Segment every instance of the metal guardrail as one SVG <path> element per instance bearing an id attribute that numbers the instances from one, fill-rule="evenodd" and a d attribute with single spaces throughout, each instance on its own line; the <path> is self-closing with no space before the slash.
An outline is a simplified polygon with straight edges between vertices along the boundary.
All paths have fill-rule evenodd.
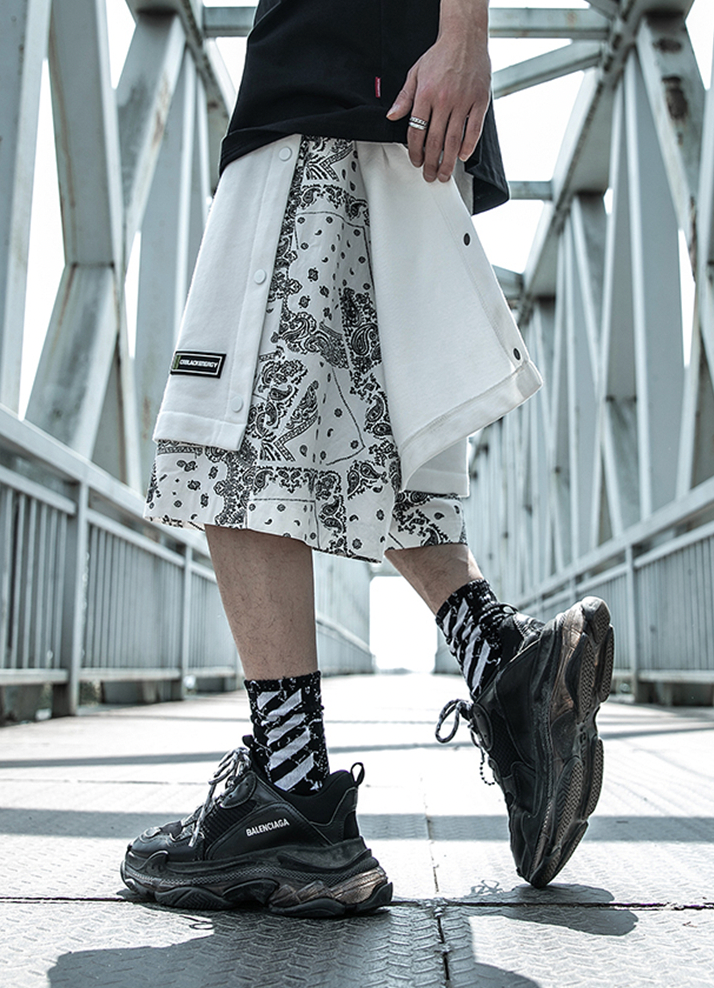
<path id="1" fill-rule="evenodd" d="M 545 621 L 589 593 L 607 600 L 616 634 L 615 689 L 633 693 L 641 701 L 656 697 L 670 703 L 675 688 L 714 686 L 714 520 L 714 481 L 709 481 L 627 533 L 627 537 L 609 541 L 533 593 L 513 599 L 514 606 Z M 435 670 L 442 673 L 457 672 L 457 664 L 441 640 Z M 477 501 L 466 501 L 467 523 L 476 528 Z M 488 573 L 488 559 L 481 560 Z"/>
<path id="2" fill-rule="evenodd" d="M 220 679 L 235 683 L 241 667 L 220 603 L 218 591 L 202 539 L 188 532 L 164 532 L 143 521 L 141 496 L 28 423 L 0 409 L 0 508 L 0 686 L 52 683 L 54 714 L 75 713 L 81 681 L 169 681 L 172 696 L 181 697 L 188 677 Z"/>
<path id="3" fill-rule="evenodd" d="M 617 537 L 612 538 L 539 585 L 534 593 L 516 594 L 510 600 L 523 611 L 546 621 L 585 594 L 601 596 L 609 604 L 616 633 L 615 687 L 633 692 L 638 699 L 671 697 L 673 687 L 714 686 L 714 479 L 709 479 Z M 465 503 L 467 526 L 475 533 L 479 528 L 480 501 L 474 497 Z M 437 671 L 453 671 L 447 655 L 441 655 Z M 492 559 L 480 559 L 487 573 Z M 499 590 L 509 597 L 507 586 Z"/>
<path id="4" fill-rule="evenodd" d="M 203 538 L 189 531 L 168 529 L 144 522 L 142 497 L 31 424 L 0 408 L 0 615 L 0 687 L 51 683 L 54 715 L 76 713 L 80 682 L 166 682 L 169 696 L 180 699 L 190 678 L 235 684 L 241 670 Z M 362 587 L 359 566 L 329 558 L 317 560 L 317 600 L 326 613 L 342 613 L 346 625 L 319 615 L 318 636 L 324 673 L 372 672 L 372 655 L 367 644 L 369 568 L 364 563 Z"/>

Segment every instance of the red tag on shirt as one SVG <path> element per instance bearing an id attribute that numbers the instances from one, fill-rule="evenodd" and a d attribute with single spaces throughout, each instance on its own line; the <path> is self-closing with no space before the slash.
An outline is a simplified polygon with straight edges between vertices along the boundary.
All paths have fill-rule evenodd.
<path id="1" fill-rule="evenodd" d="M 381 98 L 381 77 L 376 76 L 374 81 L 375 85 L 375 95 L 377 98 Z"/>

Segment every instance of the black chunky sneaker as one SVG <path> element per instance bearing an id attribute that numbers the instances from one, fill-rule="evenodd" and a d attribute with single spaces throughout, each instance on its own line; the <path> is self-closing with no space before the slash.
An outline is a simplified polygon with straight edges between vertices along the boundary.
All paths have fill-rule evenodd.
<path id="1" fill-rule="evenodd" d="M 253 761 L 249 750 L 239 748 L 224 756 L 213 778 L 205 803 L 184 820 L 149 829 L 130 844 L 121 867 L 121 878 L 133 892 L 167 906 L 201 910 L 230 909 L 252 901 L 266 906 L 273 913 L 305 917 L 327 917 L 370 912 L 391 902 L 392 885 L 359 834 L 355 813 L 358 788 L 365 774 L 360 763 L 356 777 L 351 772 L 339 771 L 330 775 L 319 792 L 300 796 L 282 790 L 270 783 Z M 218 797 L 213 794 L 221 781 L 225 787 Z"/>
<path id="2" fill-rule="evenodd" d="M 596 729 L 595 714 L 610 692 L 614 652 L 614 637 L 607 605 L 595 596 L 586 598 L 538 629 L 533 621 L 519 651 L 497 671 L 472 702 L 453 700 L 443 708 L 437 727 L 437 739 L 446 743 L 455 735 L 461 715 L 469 722 L 474 743 L 485 752 L 495 777 L 504 793 L 508 810 L 511 847 L 518 873 L 536 888 L 545 887 L 565 865 L 581 839 L 599 798 L 603 773 L 603 748 Z M 440 735 L 444 720 L 453 713 L 455 724 L 447 737 Z"/>

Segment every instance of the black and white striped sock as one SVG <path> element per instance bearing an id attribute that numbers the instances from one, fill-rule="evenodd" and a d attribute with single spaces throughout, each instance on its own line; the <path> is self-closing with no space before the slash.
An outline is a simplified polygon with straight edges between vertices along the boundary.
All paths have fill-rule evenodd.
<path id="1" fill-rule="evenodd" d="M 281 789 L 305 794 L 318 790 L 330 772 L 324 734 L 321 697 L 320 673 L 316 672 L 303 676 L 282 678 L 275 680 L 245 680 L 249 699 L 254 740 L 253 750 L 268 778 Z"/>
<path id="2" fill-rule="evenodd" d="M 454 592 L 442 606 L 436 616 L 437 623 L 444 634 L 448 645 L 457 660 L 470 691 L 475 696 L 479 689 L 497 668 L 500 660 L 500 643 L 497 624 L 502 620 L 498 599 L 486 580 L 477 580 L 465 585 Z M 495 609 L 494 620 L 489 620 L 489 616 Z"/>

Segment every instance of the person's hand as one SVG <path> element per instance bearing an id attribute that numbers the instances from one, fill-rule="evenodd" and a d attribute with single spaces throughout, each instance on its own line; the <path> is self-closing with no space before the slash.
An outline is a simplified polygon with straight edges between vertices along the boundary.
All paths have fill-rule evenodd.
<path id="1" fill-rule="evenodd" d="M 408 115 L 427 124 L 425 130 L 411 125 L 408 132 L 409 157 L 414 166 L 423 168 L 424 179 L 432 183 L 436 178 L 445 183 L 451 177 L 457 158 L 466 161 L 476 149 L 491 96 L 491 69 L 487 46 L 487 9 L 484 4 L 479 10 L 479 0 L 470 0 L 470 5 L 455 0 L 445 12 L 449 0 L 442 0 L 442 20 L 438 39 L 412 67 L 402 88 L 387 116 L 393 121 Z"/>

